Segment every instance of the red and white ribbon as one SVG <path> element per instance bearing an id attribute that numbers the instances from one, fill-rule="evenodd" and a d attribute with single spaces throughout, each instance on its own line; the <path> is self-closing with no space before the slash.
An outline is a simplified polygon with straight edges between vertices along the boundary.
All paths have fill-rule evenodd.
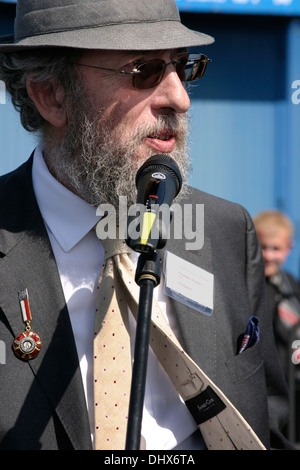
<path id="1" fill-rule="evenodd" d="M 22 313 L 23 320 L 25 323 L 32 320 L 31 312 L 30 311 L 29 303 L 28 292 L 26 288 L 18 293 L 19 297 L 20 305 Z"/>

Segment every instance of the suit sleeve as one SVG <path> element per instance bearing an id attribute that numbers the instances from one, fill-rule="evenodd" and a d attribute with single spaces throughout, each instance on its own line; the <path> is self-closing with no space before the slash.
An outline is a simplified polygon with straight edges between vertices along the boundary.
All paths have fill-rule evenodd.
<path id="1" fill-rule="evenodd" d="M 270 438 L 271 448 L 282 449 L 293 448 L 292 444 L 286 439 L 282 433 L 283 426 L 287 423 L 289 412 L 289 402 L 287 386 L 280 366 L 278 354 L 275 344 L 272 323 L 272 313 L 270 308 L 268 307 L 263 264 L 260 248 L 252 220 L 246 210 L 244 210 L 247 223 L 246 244 L 247 248 L 246 275 L 247 285 L 252 312 L 256 312 L 260 322 L 260 332 L 261 349 L 263 356 L 267 388 L 270 430 Z"/>

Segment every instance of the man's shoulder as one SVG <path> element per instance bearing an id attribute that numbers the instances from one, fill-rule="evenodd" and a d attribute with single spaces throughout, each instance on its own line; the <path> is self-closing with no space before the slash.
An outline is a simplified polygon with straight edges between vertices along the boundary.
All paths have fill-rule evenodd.
<path id="1" fill-rule="evenodd" d="M 197 202 L 200 201 L 208 202 L 212 204 L 223 205 L 231 205 L 236 206 L 240 205 L 236 203 L 220 197 L 207 192 L 203 191 L 192 186 L 188 186 L 184 197 L 184 201 L 188 201 L 188 200 Z"/>
<path id="2" fill-rule="evenodd" d="M 28 188 L 32 188 L 32 180 L 31 176 L 32 172 L 32 166 L 33 156 L 31 155 L 29 159 L 22 164 L 17 168 L 10 172 L 0 176 L 0 202 L 5 197 L 11 201 L 24 197 L 24 192 L 28 194 Z"/>
<path id="3" fill-rule="evenodd" d="M 32 169 L 33 155 L 31 155 L 30 158 L 15 169 L 7 173 L 0 176 L 0 191 L 4 191 L 8 190 L 11 186 L 15 184 L 20 184 L 25 178 L 28 184 L 28 178 L 30 178 Z"/>
<path id="4" fill-rule="evenodd" d="M 31 214 L 33 206 L 35 203 L 35 198 L 32 183 L 32 155 L 27 161 L 17 168 L 9 173 L 5 174 L 0 177 L 0 214 L 1 228 L 8 226 L 11 220 L 21 214 L 23 218 L 27 217 L 31 218 Z"/>
<path id="5" fill-rule="evenodd" d="M 221 219 L 226 218 L 231 220 L 236 218 L 245 220 L 245 218 L 251 221 L 251 217 L 249 216 L 248 212 L 241 204 L 231 201 L 222 198 L 209 193 L 203 191 L 193 187 L 189 187 L 185 196 L 181 201 L 181 205 L 188 204 L 204 204 L 204 212 L 208 215 L 215 216 L 221 218 Z"/>

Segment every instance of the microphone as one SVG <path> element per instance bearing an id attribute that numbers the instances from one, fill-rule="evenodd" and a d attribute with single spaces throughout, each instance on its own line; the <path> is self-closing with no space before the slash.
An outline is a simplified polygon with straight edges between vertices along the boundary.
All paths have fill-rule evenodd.
<path id="1" fill-rule="evenodd" d="M 133 217 L 128 217 L 128 230 L 127 245 L 135 251 L 142 253 L 149 253 L 158 248 L 162 248 L 166 242 L 162 237 L 161 231 L 158 227 L 159 219 L 159 214 L 164 212 L 159 210 L 162 205 L 169 207 L 172 203 L 173 199 L 178 195 L 182 185 L 182 179 L 179 168 L 173 159 L 168 154 L 159 154 L 151 157 L 140 167 L 136 175 L 137 199 L 137 206 L 143 210 L 142 219 L 137 226 L 134 238 L 132 227 Z M 169 216 L 171 211 L 168 211 Z"/>

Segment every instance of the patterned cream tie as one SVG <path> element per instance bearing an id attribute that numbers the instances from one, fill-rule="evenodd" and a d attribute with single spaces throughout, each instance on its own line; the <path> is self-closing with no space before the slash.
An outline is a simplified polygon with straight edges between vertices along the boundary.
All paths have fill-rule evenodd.
<path id="1" fill-rule="evenodd" d="M 150 339 L 150 345 L 174 386 L 186 404 L 197 423 L 207 446 L 208 450 L 261 450 L 266 449 L 252 429 L 223 393 L 206 375 L 199 367 L 184 351 L 166 321 L 157 303 L 153 297 Z M 101 318 L 105 318 L 105 323 L 95 339 L 95 390 L 96 404 L 95 408 L 96 418 L 96 448 L 109 449 L 125 449 L 127 413 L 121 415 L 121 419 L 117 414 L 126 393 L 126 410 L 128 410 L 130 387 L 130 374 L 124 374 L 130 366 L 130 353 L 126 366 L 118 366 L 116 373 L 112 375 L 113 383 L 101 383 L 108 371 L 107 343 L 100 339 L 107 325 L 106 312 Z M 123 308 L 125 298 L 133 314 L 137 319 L 139 292 L 140 288 L 134 281 L 135 268 L 129 256 L 130 250 L 124 242 L 117 242 L 120 246 L 116 247 L 116 241 L 105 241 L 108 256 L 115 254 L 113 261 L 109 259 L 106 263 L 100 281 L 100 289 L 105 299 L 100 302 L 98 308 L 104 307 L 107 314 L 111 313 L 115 316 L 113 322 L 113 333 L 109 334 L 111 340 L 112 334 L 116 335 L 116 325 L 121 324 L 123 333 L 128 331 L 123 325 L 127 309 Z M 129 337 L 125 345 L 125 339 L 121 341 L 121 346 L 109 355 L 112 360 L 113 366 L 117 364 L 125 352 L 129 353 Z M 110 301 L 117 298 L 117 304 L 122 307 L 122 320 L 118 320 L 115 306 Z M 106 271 L 111 277 L 113 271 L 116 276 L 113 280 L 110 276 L 110 283 L 114 288 L 107 286 L 104 274 Z M 104 371 L 100 379 L 97 364 L 99 365 L 101 354 L 104 361 L 100 368 Z M 109 394 L 116 390 L 119 394 L 119 398 L 109 398 Z M 96 332 L 101 328 L 102 320 L 98 320 Z M 97 431 L 102 435 L 101 444 L 98 438 Z M 116 295 L 116 288 L 121 288 L 121 293 Z M 107 299 L 107 292 L 114 292 Z M 123 381 L 126 375 L 126 389 Z M 114 420 L 110 420 L 111 414 L 115 416 Z M 110 431 L 108 435 L 107 427 L 108 423 Z M 117 382 L 122 379 L 122 386 Z M 99 417 L 100 405 L 102 409 Z M 108 406 L 113 409 L 108 411 Z"/>
<path id="2" fill-rule="evenodd" d="M 121 276 L 116 273 L 121 262 L 122 249 L 128 250 L 127 246 L 123 243 L 117 254 L 114 252 L 115 244 L 110 244 L 109 240 L 105 240 L 105 261 L 99 279 L 95 323 L 94 354 L 94 391 L 95 413 L 95 450 L 121 450 L 125 448 L 131 380 L 131 363 L 130 340 L 128 332 L 128 313 L 126 293 Z"/>

